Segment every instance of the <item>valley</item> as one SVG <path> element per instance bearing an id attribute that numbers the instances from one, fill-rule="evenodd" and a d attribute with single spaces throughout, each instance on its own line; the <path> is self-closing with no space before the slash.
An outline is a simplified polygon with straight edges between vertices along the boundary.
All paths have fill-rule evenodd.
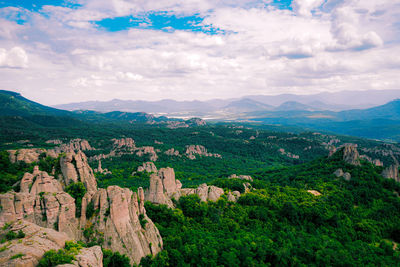
<path id="1" fill-rule="evenodd" d="M 7 266 L 58 266 L 64 264 L 75 266 L 278 266 L 285 265 L 345 266 L 374 265 L 397 266 L 399 261 L 400 223 L 400 183 L 399 172 L 400 146 L 396 143 L 337 134 L 294 126 L 266 125 L 253 122 L 212 122 L 199 119 L 174 119 L 142 113 L 115 112 L 103 113 L 89 111 L 71 112 L 43 106 L 14 94 L 1 94 L 3 102 L 0 119 L 0 206 L 0 264 Z M 342 113 L 351 118 L 361 116 L 355 113 Z M 392 116 L 396 114 L 385 109 L 382 113 Z"/>

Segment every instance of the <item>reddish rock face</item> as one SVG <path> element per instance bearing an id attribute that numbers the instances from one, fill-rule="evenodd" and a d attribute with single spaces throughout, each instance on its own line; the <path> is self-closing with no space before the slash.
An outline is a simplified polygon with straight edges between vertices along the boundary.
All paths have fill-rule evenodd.
<path id="1" fill-rule="evenodd" d="M 346 144 L 343 148 L 343 159 L 346 163 L 357 166 L 361 165 L 360 162 L 360 156 L 357 149 L 356 145 L 350 144 Z"/>
<path id="2" fill-rule="evenodd" d="M 97 183 L 93 171 L 89 165 L 86 156 L 82 151 L 78 151 L 77 153 L 73 152 L 68 152 L 65 156 L 60 158 L 60 165 L 63 176 L 64 182 L 67 185 L 77 182 L 83 182 L 88 192 L 93 193 L 97 190 Z"/>
<path id="3" fill-rule="evenodd" d="M 393 165 L 392 165 L 383 170 L 382 175 L 384 178 L 393 179 L 398 182 L 400 182 L 399 171 L 399 165 L 395 164 Z"/>

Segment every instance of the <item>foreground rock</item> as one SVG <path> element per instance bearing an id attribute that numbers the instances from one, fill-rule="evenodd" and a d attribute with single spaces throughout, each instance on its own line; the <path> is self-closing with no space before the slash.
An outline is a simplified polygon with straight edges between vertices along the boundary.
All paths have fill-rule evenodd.
<path id="1" fill-rule="evenodd" d="M 111 186 L 106 189 L 97 189 L 97 184 L 84 152 L 69 152 L 59 160 L 62 173 L 59 177 L 61 183 L 52 176 L 35 168 L 32 174 L 26 173 L 21 182 L 21 192 L 11 192 L 0 195 L 0 224 L 3 224 L 23 219 L 28 224 L 59 230 L 70 240 L 74 239 L 88 242 L 96 240 L 106 248 L 125 254 L 130 258 L 132 264 L 138 264 L 143 256 L 157 254 L 162 248 L 162 239 L 156 227 L 146 213 L 144 206 L 144 193 L 142 187 L 136 192 L 115 186 Z M 81 202 L 80 212 L 78 214 L 74 198 L 64 191 L 62 186 L 80 181 L 85 185 L 87 192 Z M 101 266 L 93 264 L 101 259 L 101 255 L 95 251 L 82 250 L 82 260 L 77 259 L 77 266 Z M 172 169 L 163 171 L 160 174 L 163 180 L 167 180 L 171 177 L 176 178 Z M 174 184 L 165 183 L 165 187 L 170 193 L 180 186 L 174 179 Z M 84 261 L 89 257 L 90 261 Z"/>
<path id="2" fill-rule="evenodd" d="M 25 237 L 15 239 L 1 245 L 2 247 L 0 254 L 0 266 L 5 266 L 32 267 L 37 265 L 45 252 L 52 249 L 57 250 L 63 248 L 66 241 L 70 240 L 72 239 L 65 234 L 54 230 L 53 229 L 43 228 L 33 223 L 22 220 L 13 222 L 7 229 L 3 229 L 3 224 L 0 223 L 1 228 L 0 233 L 2 235 L 10 231 L 17 233 L 21 230 L 25 235 Z M 12 256 L 21 255 L 17 258 L 12 260 Z"/>
<path id="3" fill-rule="evenodd" d="M 79 254 L 75 256 L 76 261 L 75 259 L 71 264 L 67 264 L 57 265 L 57 267 L 102 267 L 103 265 L 103 254 L 100 246 L 92 246 L 94 247 L 80 249 Z"/>
<path id="4" fill-rule="evenodd" d="M 126 188 L 121 188 L 117 186 L 111 186 L 106 189 L 99 189 L 88 203 L 90 203 L 96 212 L 89 218 L 82 219 L 81 224 L 87 226 L 93 230 L 93 235 L 89 239 L 95 237 L 104 239 L 103 247 L 114 251 L 118 251 L 122 254 L 126 254 L 130 258 L 132 263 L 139 263 L 141 258 L 147 255 L 156 255 L 162 248 L 162 239 L 158 230 L 153 223 L 147 216 L 144 207 L 144 196 L 143 189 L 139 188 L 138 193 L 132 191 Z M 88 207 L 83 205 L 82 210 L 82 217 L 84 217 Z"/>

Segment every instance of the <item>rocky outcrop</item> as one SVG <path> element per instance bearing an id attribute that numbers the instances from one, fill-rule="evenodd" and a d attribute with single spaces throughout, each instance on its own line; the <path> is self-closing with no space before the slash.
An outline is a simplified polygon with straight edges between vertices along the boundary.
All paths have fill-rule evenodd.
<path id="1" fill-rule="evenodd" d="M 138 167 L 137 171 L 139 172 L 143 172 L 145 171 L 149 173 L 153 173 L 151 172 L 157 173 L 157 169 L 154 163 L 152 162 L 146 162 L 144 163 L 143 164 L 143 165 Z"/>
<path id="2" fill-rule="evenodd" d="M 190 127 L 194 127 L 203 126 L 207 125 L 206 121 L 202 120 L 204 119 L 196 118 L 192 118 L 188 120 L 186 120 L 186 124 L 190 126 Z"/>
<path id="3" fill-rule="evenodd" d="M 119 149 L 123 148 L 128 149 L 134 149 L 136 148 L 134 140 L 131 138 L 123 138 L 121 139 L 112 139 L 113 143 L 115 149 Z"/>
<path id="4" fill-rule="evenodd" d="M 230 175 L 228 178 L 231 179 L 238 179 L 250 181 L 253 181 L 252 177 L 248 175 L 239 175 L 239 176 L 235 174 Z"/>
<path id="5" fill-rule="evenodd" d="M 351 179 L 351 174 L 347 172 L 343 172 L 343 170 L 341 169 L 337 169 L 333 174 L 337 177 L 343 177 L 343 179 L 347 180 L 345 181 L 350 181 Z"/>
<path id="6" fill-rule="evenodd" d="M 144 207 L 144 196 L 143 191 L 140 187 L 137 193 L 125 188 L 121 188 L 117 186 L 111 186 L 106 189 L 99 189 L 88 203 L 91 203 L 96 211 L 91 218 L 86 218 L 85 227 L 92 227 L 94 234 L 97 238 L 104 238 L 104 242 L 103 247 L 125 254 L 131 259 L 131 263 L 139 263 L 141 258 L 149 254 L 154 255 L 158 253 L 162 247 L 162 239 L 157 229 L 151 220 L 147 217 Z M 85 216 L 84 208 L 82 208 L 82 215 Z"/>
<path id="7" fill-rule="evenodd" d="M 360 166 L 360 156 L 357 149 L 357 145 L 353 144 L 345 144 L 342 149 L 343 155 L 343 160 L 347 163 L 356 166 Z"/>
<path id="8" fill-rule="evenodd" d="M 180 181 L 175 179 L 175 174 L 173 168 L 161 168 L 156 175 L 154 172 L 150 177 L 150 185 L 149 189 L 145 193 L 145 200 L 153 203 L 160 204 L 165 204 L 172 208 L 173 206 L 172 198 L 178 200 L 182 196 L 186 196 L 192 194 L 197 194 L 202 201 L 216 201 L 224 194 L 224 190 L 215 186 L 209 186 L 206 184 L 202 184 L 197 188 L 182 188 Z"/>
<path id="9" fill-rule="evenodd" d="M 169 206 L 169 207 L 173 207 L 173 204 L 171 200 L 171 196 L 175 194 L 178 188 L 182 184 L 177 180 L 175 178 L 175 174 L 173 168 L 161 168 L 157 173 L 153 173 L 150 177 L 150 185 L 149 189 L 145 193 L 145 197 L 146 201 L 149 201 L 153 203 L 160 204 L 165 204 Z"/>
<path id="10" fill-rule="evenodd" d="M 57 250 L 63 248 L 66 241 L 70 240 L 72 239 L 65 234 L 54 230 L 53 229 L 43 228 L 33 223 L 23 220 L 15 221 L 8 227 L 0 229 L 2 235 L 9 231 L 17 232 L 21 231 L 25 234 L 24 238 L 12 240 L 2 245 L 2 249 L 0 253 L 0 266 L 5 266 L 32 267 L 37 265 L 39 261 L 43 256 L 45 252 L 52 249 Z M 13 259 L 12 257 L 19 254 L 23 256 Z M 4 226 L 1 223 L 0 226 Z"/>
<path id="11" fill-rule="evenodd" d="M 400 182 L 399 173 L 399 165 L 394 165 L 396 164 L 392 165 L 391 165 L 383 170 L 382 175 L 385 178 L 389 179 L 393 179 L 397 182 Z"/>
<path id="12" fill-rule="evenodd" d="M 68 194 L 64 192 L 50 193 L 41 192 L 37 196 L 29 193 L 8 193 L 0 195 L 0 204 L 3 208 L 0 212 L 0 222 L 7 222 L 24 219 L 29 222 L 34 223 L 40 226 L 50 228 L 55 228 L 62 232 L 66 233 L 72 237 L 76 236 L 78 220 L 75 217 L 75 200 Z"/>
<path id="13" fill-rule="evenodd" d="M 231 191 L 233 192 L 228 192 L 227 199 L 228 201 L 233 202 L 237 202 L 237 201 L 240 197 L 241 195 L 239 191 Z"/>
<path id="14" fill-rule="evenodd" d="M 284 150 L 286 149 L 281 148 L 279 149 L 278 150 L 278 151 L 280 154 L 285 156 L 289 158 L 297 159 L 301 158 L 299 156 L 286 151 Z"/>
<path id="15" fill-rule="evenodd" d="M 92 170 L 88 163 L 86 155 L 83 152 L 79 151 L 77 153 L 73 152 L 69 152 L 64 156 L 60 158 L 60 165 L 65 186 L 73 183 L 79 182 L 83 182 L 88 192 L 93 193 L 97 190 L 97 183 Z"/>
<path id="16" fill-rule="evenodd" d="M 171 148 L 164 152 L 166 155 L 173 156 L 180 156 L 180 152 L 179 151 L 174 149 L 175 148 Z"/>
<path id="17" fill-rule="evenodd" d="M 307 192 L 315 196 L 321 196 L 322 195 L 319 191 L 313 190 L 307 190 Z"/>
<path id="18" fill-rule="evenodd" d="M 52 228 L 64 233 L 70 239 L 90 241 L 95 237 L 99 240 L 103 240 L 103 247 L 125 254 L 131 259 L 131 263 L 139 263 L 141 258 L 150 254 L 154 255 L 162 249 L 162 239 L 157 229 L 151 220 L 147 217 L 144 205 L 145 198 L 143 189 L 139 188 L 137 193 L 125 188 L 125 189 L 115 186 L 111 186 L 106 189 L 97 189 L 92 170 L 88 164 L 86 157 L 82 152 L 69 152 L 60 159 L 63 175 L 59 178 L 68 183 L 81 180 L 89 190 L 82 199 L 80 218 L 76 218 L 76 211 L 75 200 L 67 193 L 63 191 L 60 183 L 53 177 L 35 167 L 33 174 L 26 173 L 21 183 L 21 192 L 12 192 L 0 195 L 0 224 L 23 219 L 29 223 L 33 223 L 40 227 Z M 76 257 L 77 261 L 73 262 L 71 266 L 101 266 L 102 257 L 101 250 L 91 249 L 83 249 Z M 165 183 L 162 188 L 169 193 L 181 188 L 181 184 L 174 180 L 174 184 L 170 183 L 175 177 L 172 169 L 168 168 L 158 173 Z M 83 233 L 90 228 L 90 236 Z"/>
<path id="19" fill-rule="evenodd" d="M 110 174 L 113 173 L 106 168 L 104 170 L 102 167 L 101 160 L 98 160 L 98 166 L 95 170 L 94 168 L 94 172 L 104 174 Z"/>
<path id="20" fill-rule="evenodd" d="M 22 161 L 28 164 L 39 161 L 40 154 L 47 153 L 48 152 L 44 149 L 33 148 L 31 149 L 26 149 L 12 150 L 8 150 L 9 156 L 11 162 L 14 163 L 21 161 Z"/>
<path id="21" fill-rule="evenodd" d="M 143 146 L 145 147 L 141 147 L 137 148 L 136 156 L 137 155 L 141 157 L 145 155 L 146 154 L 147 154 L 151 157 L 149 159 L 152 161 L 157 161 L 158 157 L 158 156 L 154 148 L 155 147 L 147 146 Z"/>
<path id="22" fill-rule="evenodd" d="M 187 146 L 186 147 L 186 151 L 185 153 L 188 158 L 194 160 L 192 159 L 196 159 L 196 155 L 204 156 L 209 157 L 221 158 L 221 156 L 220 154 L 212 153 L 208 153 L 206 148 L 204 146 L 198 145 L 189 145 Z"/>
<path id="23" fill-rule="evenodd" d="M 25 193 L 30 193 L 36 195 L 42 192 L 49 192 L 53 193 L 62 191 L 62 186 L 53 176 L 49 176 L 45 171 L 40 171 L 38 166 L 35 166 L 32 174 L 30 173 L 25 173 L 20 183 L 20 192 Z"/>
<path id="24" fill-rule="evenodd" d="M 81 248 L 78 254 L 74 256 L 76 260 L 73 260 L 71 264 L 67 264 L 57 265 L 57 267 L 102 267 L 103 265 L 103 254 L 100 246 L 92 246 L 94 247 L 85 248 Z"/>

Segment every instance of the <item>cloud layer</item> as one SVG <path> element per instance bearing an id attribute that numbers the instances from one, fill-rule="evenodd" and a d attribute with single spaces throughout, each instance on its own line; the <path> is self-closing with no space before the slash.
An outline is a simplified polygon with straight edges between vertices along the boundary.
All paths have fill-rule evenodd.
<path id="1" fill-rule="evenodd" d="M 184 99 L 203 99 L 236 97 L 250 94 L 311 93 L 326 91 L 379 89 L 400 89 L 400 5 L 396 1 L 348 0 L 294 0 L 282 9 L 272 1 L 242 1 L 237 0 L 209 1 L 186 0 L 158 1 L 89 0 L 77 7 L 57 6 L 42 6 L 36 12 L 23 7 L 0 7 L 0 76 L 2 89 L 16 90 L 33 99 L 46 104 L 54 104 L 90 100 L 107 100 L 115 98 L 156 100 L 165 98 Z M 162 16 L 189 17 L 193 15 L 202 19 L 190 30 L 176 30 L 173 23 L 168 27 L 155 29 L 149 16 L 161 12 Z M 98 21 L 126 16 L 139 17 L 145 22 L 135 27 L 120 31 L 109 31 L 99 26 Z M 222 30 L 210 35 L 209 27 Z"/>

